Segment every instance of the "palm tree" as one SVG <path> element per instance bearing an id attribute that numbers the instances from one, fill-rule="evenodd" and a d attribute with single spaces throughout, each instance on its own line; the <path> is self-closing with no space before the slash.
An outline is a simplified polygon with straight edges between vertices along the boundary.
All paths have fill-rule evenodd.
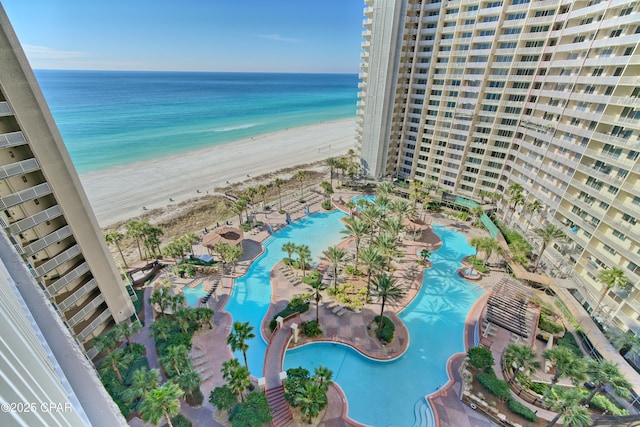
<path id="1" fill-rule="evenodd" d="M 132 345 L 131 341 L 131 337 L 139 331 L 142 327 L 141 322 L 137 320 L 133 322 L 124 322 L 120 324 L 116 327 L 120 336 L 124 336 L 127 342 L 130 349 Z"/>
<path id="2" fill-rule="evenodd" d="M 180 409 L 180 399 L 184 394 L 178 385 L 171 381 L 167 381 L 160 387 L 150 391 L 147 396 L 142 402 L 140 408 L 140 412 L 142 420 L 157 425 L 164 415 L 164 417 L 169 427 L 173 427 L 171 417 L 177 415 Z"/>
<path id="3" fill-rule="evenodd" d="M 300 201 L 303 202 L 304 200 L 304 184 L 306 176 L 306 171 L 302 170 L 300 170 L 296 172 L 295 176 L 296 180 L 298 180 L 300 184 L 300 188 L 301 192 Z"/>
<path id="4" fill-rule="evenodd" d="M 394 193 L 394 188 L 395 190 L 393 183 L 388 181 L 385 181 L 379 184 L 378 184 L 375 191 L 377 196 L 385 196 L 387 197 Z"/>
<path id="5" fill-rule="evenodd" d="M 274 182 L 273 183 L 276 188 L 278 192 L 279 207 L 279 211 L 282 211 L 282 205 L 281 188 L 284 184 L 284 181 L 280 178 L 275 178 Z"/>
<path id="6" fill-rule="evenodd" d="M 555 385 L 561 377 L 571 378 L 572 382 L 576 383 L 585 379 L 586 363 L 584 359 L 576 355 L 573 351 L 566 347 L 557 346 L 547 350 L 543 354 L 544 358 L 550 361 L 555 366 L 555 373 L 551 380 L 551 386 Z"/>
<path id="7" fill-rule="evenodd" d="M 410 192 L 409 197 L 413 202 L 413 208 L 416 209 L 417 207 L 417 203 L 422 200 L 422 199 L 426 194 L 423 186 L 420 181 L 415 180 L 411 182 L 409 190 Z"/>
<path id="8" fill-rule="evenodd" d="M 331 383 L 332 374 L 332 370 L 322 365 L 317 366 L 319 367 L 314 368 L 314 373 L 317 380 L 327 388 Z"/>
<path id="9" fill-rule="evenodd" d="M 178 325 L 183 333 L 187 333 L 190 325 L 191 317 L 191 309 L 183 306 L 172 312 Z"/>
<path id="10" fill-rule="evenodd" d="M 396 239 L 398 239 L 400 235 L 404 228 L 401 218 L 395 217 L 384 218 L 380 223 L 380 228 L 391 235 Z"/>
<path id="11" fill-rule="evenodd" d="M 160 310 L 161 316 L 165 316 L 165 312 L 168 307 L 170 303 L 169 299 L 171 296 L 168 291 L 164 288 L 161 288 L 154 290 L 150 297 L 149 302 L 153 305 L 158 305 Z"/>
<path id="12" fill-rule="evenodd" d="M 262 208 L 264 211 L 266 204 L 266 199 L 265 197 L 268 190 L 267 186 L 263 184 L 259 184 L 256 190 L 258 194 L 261 198 L 262 204 Z"/>
<path id="13" fill-rule="evenodd" d="M 334 157 L 330 157 L 325 160 L 326 165 L 329 167 L 330 177 L 330 182 L 331 186 L 333 185 L 333 181 L 334 169 L 336 169 L 338 162 L 336 158 Z"/>
<path id="14" fill-rule="evenodd" d="M 121 248 L 120 246 L 120 242 L 124 239 L 124 235 L 122 233 L 116 232 L 112 232 L 105 235 L 106 242 L 110 244 L 114 244 L 116 247 L 122 259 L 124 265 L 127 270 L 129 268 L 127 264 Z"/>
<path id="15" fill-rule="evenodd" d="M 542 259 L 543 254 L 548 245 L 555 241 L 563 241 L 567 239 L 567 237 L 563 230 L 550 222 L 546 227 L 542 228 L 535 229 L 534 232 L 537 235 L 542 238 L 542 243 L 540 251 L 536 262 L 535 269 L 537 269 Z"/>
<path id="16" fill-rule="evenodd" d="M 243 391 L 251 385 L 250 380 L 249 371 L 246 366 L 241 366 L 237 359 L 231 359 L 222 363 L 222 367 L 221 371 L 224 379 L 227 383 L 228 387 L 236 394 L 237 394 L 241 401 L 244 401 Z"/>
<path id="17" fill-rule="evenodd" d="M 289 260 L 292 260 L 292 256 L 295 251 L 296 253 L 297 246 L 295 243 L 291 242 L 285 242 L 282 246 L 282 250 L 286 252 Z"/>
<path id="18" fill-rule="evenodd" d="M 116 375 L 119 381 L 122 385 L 123 381 L 122 375 L 120 369 L 127 369 L 134 360 L 134 356 L 131 352 L 126 352 L 122 349 L 116 349 L 107 355 L 102 366 L 103 370 L 110 368 Z"/>
<path id="19" fill-rule="evenodd" d="M 194 254 L 193 245 L 199 242 L 200 242 L 200 237 L 194 233 L 186 233 L 181 239 L 183 240 L 184 244 L 190 248 L 191 254 Z"/>
<path id="20" fill-rule="evenodd" d="M 483 264 L 485 266 L 494 251 L 498 251 L 501 249 L 498 243 L 494 238 L 490 237 L 482 237 L 475 243 L 477 244 L 476 249 L 484 253 Z M 479 239 L 477 238 L 472 239 L 472 243 L 475 239 Z"/>
<path id="21" fill-rule="evenodd" d="M 394 199 L 389 205 L 389 209 L 395 216 L 401 220 L 407 217 L 411 217 L 415 214 L 416 210 L 410 203 L 403 199 Z"/>
<path id="22" fill-rule="evenodd" d="M 298 261 L 303 273 L 303 278 L 306 274 L 306 268 L 311 260 L 312 260 L 311 253 L 309 246 L 304 244 L 296 246 L 296 252 L 298 256 Z"/>
<path id="23" fill-rule="evenodd" d="M 123 399 L 128 402 L 133 402 L 136 398 L 145 399 L 151 390 L 156 389 L 160 383 L 160 374 L 158 369 L 149 370 L 148 368 L 144 367 L 134 371 L 132 375 L 132 383 L 123 390 Z"/>
<path id="24" fill-rule="evenodd" d="M 431 253 L 430 251 L 426 249 L 422 249 L 419 253 L 419 254 L 422 264 L 426 267 L 431 255 Z"/>
<path id="25" fill-rule="evenodd" d="M 186 363 L 189 359 L 189 352 L 188 348 L 184 345 L 180 344 L 181 345 L 172 345 L 166 348 L 166 354 L 160 357 L 160 361 L 165 368 L 165 371 L 173 370 L 177 375 L 181 375 L 181 370 L 185 369 Z M 167 369 L 168 366 L 172 369 Z"/>
<path id="26" fill-rule="evenodd" d="M 367 289 L 365 302 L 369 300 L 371 279 L 373 273 L 379 271 L 383 268 L 384 264 L 384 259 L 377 248 L 373 246 L 369 246 L 364 248 L 360 254 L 360 257 L 364 264 L 367 268 Z"/>
<path id="27" fill-rule="evenodd" d="M 346 235 L 355 239 L 356 247 L 356 251 L 354 261 L 354 271 L 357 275 L 357 268 L 359 256 L 359 252 L 361 240 L 366 234 L 369 230 L 368 225 L 363 221 L 357 218 L 348 218 L 344 221 L 346 224 L 346 229 L 341 231 L 341 233 Z"/>
<path id="28" fill-rule="evenodd" d="M 178 376 L 177 381 L 178 384 L 185 394 L 187 399 L 192 403 L 195 393 L 200 390 L 201 380 L 200 376 L 192 367 L 182 372 L 182 374 Z"/>
<path id="29" fill-rule="evenodd" d="M 234 273 L 236 264 L 242 257 L 243 251 L 241 246 L 235 246 L 229 245 L 225 253 L 225 258 L 227 262 L 231 263 L 232 267 L 232 273 Z"/>
<path id="30" fill-rule="evenodd" d="M 333 265 L 334 281 L 334 288 L 338 289 L 337 288 L 337 282 L 338 270 L 346 255 L 346 253 L 343 249 L 333 246 L 323 251 L 323 256 L 329 260 Z"/>
<path id="31" fill-rule="evenodd" d="M 245 365 L 248 371 L 248 365 L 246 353 L 249 347 L 247 340 L 255 338 L 255 334 L 251 331 L 255 328 L 247 322 L 242 323 L 237 321 L 234 322 L 232 330 L 228 336 L 227 343 L 234 352 L 239 350 L 242 351 Z"/>
<path id="32" fill-rule="evenodd" d="M 544 397 L 545 404 L 549 405 L 551 410 L 558 413 L 547 425 L 547 427 L 552 427 L 558 420 L 562 420 L 563 425 L 575 427 L 586 426 L 591 425 L 591 420 L 588 409 L 581 404 L 582 396 L 579 389 L 573 388 L 564 389 L 559 387 L 552 387 L 545 392 Z"/>
<path id="33" fill-rule="evenodd" d="M 324 191 L 326 200 L 330 201 L 332 193 L 334 195 L 334 191 L 332 186 L 330 182 L 325 181 L 320 182 L 320 186 L 323 190 Z"/>
<path id="34" fill-rule="evenodd" d="M 374 296 L 381 300 L 381 308 L 379 320 L 378 329 L 382 329 L 384 308 L 387 302 L 393 303 L 401 301 L 406 292 L 403 286 L 398 283 L 396 279 L 392 278 L 389 274 L 381 273 L 373 281 L 373 287 L 372 292 Z"/>
<path id="35" fill-rule="evenodd" d="M 631 331 L 623 333 L 622 332 L 612 333 L 609 337 L 615 349 L 624 357 L 634 360 L 640 357 L 640 337 Z"/>
<path id="36" fill-rule="evenodd" d="M 306 381 L 300 391 L 302 391 L 296 395 L 296 403 L 303 415 L 307 416 L 308 424 L 312 423 L 313 418 L 317 417 L 320 411 L 325 408 L 328 402 L 327 393 L 323 386 L 319 383 L 314 381 Z"/>
<path id="37" fill-rule="evenodd" d="M 232 210 L 234 214 L 238 215 L 239 220 L 239 224 L 243 224 L 243 219 L 242 214 L 247 205 L 247 202 L 242 198 L 238 198 L 231 206 L 231 210 Z"/>
<path id="38" fill-rule="evenodd" d="M 313 297 L 316 303 L 316 324 L 319 324 L 319 304 L 322 299 L 322 296 L 320 292 L 327 288 L 324 284 L 320 279 L 320 274 L 318 270 L 316 270 L 302 280 L 309 286 L 308 290 L 312 293 L 312 297 Z"/>
<path id="39" fill-rule="evenodd" d="M 632 395 L 629 391 L 631 385 L 621 372 L 617 364 L 603 359 L 597 360 L 591 359 L 587 366 L 587 372 L 591 381 L 595 386 L 588 397 L 583 403 L 588 406 L 597 393 L 607 386 L 611 387 L 617 395 L 625 399 L 629 399 Z"/>
<path id="40" fill-rule="evenodd" d="M 509 204 L 510 202 L 509 208 L 511 211 L 511 216 L 508 223 L 510 223 L 515 212 L 517 205 L 524 203 L 523 186 L 517 183 L 512 183 L 507 189 L 507 193 L 509 197 Z"/>
<path id="41" fill-rule="evenodd" d="M 94 345 L 99 353 L 107 354 L 112 352 L 117 346 L 119 342 L 122 335 L 120 331 L 116 327 L 98 336 L 94 340 Z"/>
<path id="42" fill-rule="evenodd" d="M 526 226 L 525 232 L 526 234 L 528 230 L 532 220 L 534 214 L 539 213 L 541 212 L 544 207 L 544 205 L 540 200 L 536 199 L 535 200 L 525 205 L 525 211 L 529 213 L 530 213 L 529 220 Z"/>
<path id="43" fill-rule="evenodd" d="M 144 235 L 143 228 L 143 224 L 139 221 L 129 221 L 125 226 L 128 235 L 136 241 L 137 248 L 139 252 L 140 260 L 143 260 L 143 257 L 140 244 L 140 240 Z"/>
<path id="44" fill-rule="evenodd" d="M 386 267 L 390 270 L 392 260 L 396 257 L 401 256 L 401 253 L 398 248 L 398 242 L 396 238 L 392 235 L 388 233 L 382 233 L 374 239 L 373 244 L 384 258 Z"/>
<path id="45" fill-rule="evenodd" d="M 513 382 L 516 378 L 516 374 L 519 372 L 528 377 L 536 370 L 540 368 L 540 363 L 536 360 L 537 354 L 529 347 L 525 345 L 518 345 L 510 342 L 503 353 L 505 364 L 509 367 L 513 368 L 514 376 L 509 381 L 509 383 Z"/>
<path id="46" fill-rule="evenodd" d="M 344 205 L 345 208 L 349 209 L 349 217 L 350 219 L 353 215 L 353 212 L 356 207 L 356 202 L 352 201 L 354 200 L 348 200 Z"/>
<path id="47" fill-rule="evenodd" d="M 628 285 L 629 281 L 622 270 L 616 267 L 600 270 L 597 276 L 598 280 L 602 283 L 602 289 L 601 294 L 595 307 L 594 312 L 598 309 L 601 303 L 604 299 L 609 290 L 615 288 L 619 288 L 623 289 Z"/>

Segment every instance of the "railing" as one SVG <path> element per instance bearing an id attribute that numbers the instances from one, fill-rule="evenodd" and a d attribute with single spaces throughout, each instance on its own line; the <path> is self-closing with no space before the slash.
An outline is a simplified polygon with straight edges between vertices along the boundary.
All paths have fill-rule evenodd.
<path id="1" fill-rule="evenodd" d="M 86 305 L 77 313 L 70 319 L 68 320 L 69 326 L 73 327 L 81 322 L 101 304 L 104 302 L 104 297 L 102 294 L 98 294 L 93 300 Z"/>
<path id="2" fill-rule="evenodd" d="M 40 251 L 52 244 L 60 241 L 72 234 L 70 227 L 67 225 L 47 235 L 28 245 L 24 248 L 27 255 L 31 255 Z"/>
<path id="3" fill-rule="evenodd" d="M 41 276 L 63 264 L 65 262 L 73 258 L 81 253 L 80 247 L 78 245 L 74 245 L 74 246 L 59 254 L 52 259 L 35 268 L 35 271 L 38 276 Z"/>
<path id="4" fill-rule="evenodd" d="M 9 226 L 10 232 L 15 235 L 34 227 L 39 224 L 57 217 L 63 214 L 58 204 L 43 211 L 37 213 L 31 216 L 18 221 L 14 223 Z M 0 216 L 0 222 L 3 220 Z"/>
<path id="5" fill-rule="evenodd" d="M 7 196 L 0 198 L 0 209 L 6 209 L 25 202 L 42 196 L 51 193 L 51 189 L 48 183 L 43 183 Z"/>
<path id="6" fill-rule="evenodd" d="M 37 170 L 39 170 L 39 165 L 35 158 L 32 158 L 4 166 L 0 167 L 0 179 L 5 179 L 12 176 L 24 174 Z"/>
<path id="7" fill-rule="evenodd" d="M 86 327 L 77 335 L 80 340 L 84 342 L 91 334 L 97 327 L 99 325 L 103 323 L 112 316 L 111 314 L 108 308 L 107 308 L 93 321 Z"/>
<path id="8" fill-rule="evenodd" d="M 48 296 L 51 297 L 57 293 L 61 289 L 68 285 L 70 283 L 89 271 L 88 263 L 83 262 L 74 269 L 69 272 L 62 277 L 46 288 L 46 292 L 50 295 Z"/>
<path id="9" fill-rule="evenodd" d="M 0 102 L 0 116 L 14 115 L 13 114 L 13 113 L 7 102 Z"/>
<path id="10" fill-rule="evenodd" d="M 92 290 L 97 286 L 97 281 L 93 278 L 83 285 L 77 290 L 64 300 L 58 305 L 61 310 L 66 310 L 73 305 L 77 301 Z"/>
<path id="11" fill-rule="evenodd" d="M 22 145 L 27 143 L 26 139 L 21 131 L 7 133 L 3 134 L 0 134 L 0 148 L 10 147 L 13 146 Z"/>

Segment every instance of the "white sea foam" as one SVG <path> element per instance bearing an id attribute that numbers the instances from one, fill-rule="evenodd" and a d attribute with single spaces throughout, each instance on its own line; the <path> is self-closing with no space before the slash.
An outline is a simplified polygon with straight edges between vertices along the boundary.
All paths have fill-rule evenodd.
<path id="1" fill-rule="evenodd" d="M 245 129 L 261 125 L 263 123 L 248 123 L 246 124 L 233 126 L 229 126 L 217 128 L 212 129 L 213 132 L 225 132 L 237 130 Z"/>

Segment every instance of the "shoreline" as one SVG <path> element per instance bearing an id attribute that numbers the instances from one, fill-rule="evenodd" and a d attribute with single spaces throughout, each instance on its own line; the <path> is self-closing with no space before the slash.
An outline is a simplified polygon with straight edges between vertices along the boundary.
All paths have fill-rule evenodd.
<path id="1" fill-rule="evenodd" d="M 285 129 L 185 153 L 177 154 L 109 169 L 80 174 L 80 179 L 101 228 L 142 214 L 145 208 L 150 209 L 161 208 L 211 193 L 213 189 L 244 181 L 249 178 L 304 164 L 320 161 L 329 157 L 342 155 L 355 146 L 356 117 Z"/>

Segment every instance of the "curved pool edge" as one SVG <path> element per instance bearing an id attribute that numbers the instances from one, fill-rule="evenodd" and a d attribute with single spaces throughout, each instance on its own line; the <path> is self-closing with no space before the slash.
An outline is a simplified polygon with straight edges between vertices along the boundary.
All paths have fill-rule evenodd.
<path id="1" fill-rule="evenodd" d="M 465 352 L 456 353 L 450 356 L 446 364 L 448 380 L 443 387 L 432 393 L 425 396 L 426 399 L 433 412 L 434 420 L 434 427 L 440 427 L 440 415 L 435 399 L 439 398 L 443 398 L 448 396 L 449 391 L 453 391 L 453 386 L 461 380 L 452 366 L 457 363 L 462 363 L 461 359 L 465 358 L 468 350 L 475 346 L 475 334 L 479 320 L 487 300 L 489 296 L 489 292 L 486 293 L 480 296 L 470 309 L 465 321 L 465 327 L 463 332 L 464 336 L 464 344 Z M 467 408 L 461 403 L 461 407 Z"/>

